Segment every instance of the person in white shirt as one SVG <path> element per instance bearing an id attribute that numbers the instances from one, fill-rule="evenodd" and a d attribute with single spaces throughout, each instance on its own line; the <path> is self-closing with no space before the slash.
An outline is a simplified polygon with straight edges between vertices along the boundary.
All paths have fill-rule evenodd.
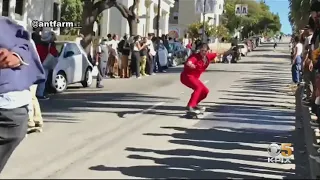
<path id="1" fill-rule="evenodd" d="M 148 72 L 149 75 L 155 75 L 154 70 L 155 60 L 154 60 L 156 53 L 155 49 L 154 48 L 154 44 L 151 39 L 153 38 L 153 34 L 151 33 L 148 34 L 147 46 L 148 44 L 149 54 L 148 63 L 149 67 Z"/>
<path id="2" fill-rule="evenodd" d="M 110 48 L 109 47 L 110 53 L 110 55 L 108 61 L 108 74 L 110 78 L 115 78 L 114 66 L 118 60 L 118 45 L 119 41 L 118 40 L 118 36 L 114 34 L 112 37 L 111 34 L 107 34 L 109 35 L 107 36 L 109 40 L 107 43 L 107 44 Z"/>
<path id="3" fill-rule="evenodd" d="M 183 39 L 183 47 L 185 47 L 189 44 L 189 40 L 187 35 L 186 33 Z"/>
<path id="4" fill-rule="evenodd" d="M 302 62 L 303 44 L 301 42 L 301 38 L 298 36 L 296 36 L 294 40 L 296 44 L 294 52 L 294 57 L 292 63 L 292 79 L 295 84 L 300 85 L 301 81 Z"/>
<path id="5" fill-rule="evenodd" d="M 84 36 L 81 34 L 79 34 L 77 38 L 76 37 L 75 41 L 77 44 L 81 44 L 82 39 L 83 41 Z"/>

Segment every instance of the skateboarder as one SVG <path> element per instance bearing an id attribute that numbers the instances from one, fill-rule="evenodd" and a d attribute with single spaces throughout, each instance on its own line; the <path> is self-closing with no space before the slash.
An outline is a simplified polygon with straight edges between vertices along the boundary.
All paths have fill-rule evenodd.
<path id="1" fill-rule="evenodd" d="M 199 46 L 199 52 L 191 55 L 186 62 L 184 68 L 183 72 L 182 72 L 180 77 L 181 83 L 190 88 L 194 90 L 188 103 L 187 107 L 187 111 L 192 113 L 196 113 L 198 114 L 205 110 L 205 108 L 203 107 L 198 106 L 199 102 L 206 98 L 209 92 L 209 90 L 199 79 L 202 73 L 206 70 L 210 63 L 217 55 L 218 54 L 209 52 L 209 48 L 208 44 L 204 43 Z"/>

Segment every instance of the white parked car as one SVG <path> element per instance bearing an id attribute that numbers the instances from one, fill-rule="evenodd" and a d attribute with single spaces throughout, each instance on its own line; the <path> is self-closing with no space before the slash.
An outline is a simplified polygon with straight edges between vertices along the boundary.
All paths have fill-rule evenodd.
<path id="1" fill-rule="evenodd" d="M 89 60 L 85 51 L 81 46 L 75 42 L 61 41 L 56 42 L 56 47 L 59 53 L 59 55 L 57 59 L 57 63 L 54 69 L 49 74 L 48 80 L 50 84 L 55 92 L 60 93 L 66 90 L 68 85 L 76 83 L 81 83 L 83 87 L 90 87 L 93 81 L 93 77 L 92 73 L 93 67 Z"/>
<path id="2" fill-rule="evenodd" d="M 246 44 L 240 43 L 242 44 L 238 44 L 240 51 L 242 56 L 246 56 L 248 53 L 248 46 Z"/>

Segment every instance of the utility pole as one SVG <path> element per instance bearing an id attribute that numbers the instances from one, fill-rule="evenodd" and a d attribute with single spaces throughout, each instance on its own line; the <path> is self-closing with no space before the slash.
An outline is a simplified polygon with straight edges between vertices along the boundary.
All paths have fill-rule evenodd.
<path id="1" fill-rule="evenodd" d="M 206 34 L 205 27 L 205 22 L 206 8 L 207 0 L 204 0 L 203 8 L 204 6 L 203 11 L 203 27 L 202 31 L 203 29 L 202 34 L 202 42 L 206 42 L 205 39 L 205 32 Z"/>
<path id="2" fill-rule="evenodd" d="M 160 23 L 160 12 L 161 4 L 161 0 L 158 0 L 158 4 L 157 15 L 156 21 L 157 21 L 156 27 L 157 29 L 156 36 L 159 37 L 160 35 L 159 25 Z"/>
<path id="3" fill-rule="evenodd" d="M 156 34 L 157 38 L 157 43 L 156 56 L 157 60 L 156 58 L 157 62 L 159 59 L 159 55 L 158 51 L 159 53 L 160 43 L 160 29 L 159 31 L 160 26 L 159 28 L 160 23 L 160 19 L 161 5 L 161 0 L 158 0 L 158 4 L 157 15 L 157 19 L 156 17 L 157 22 L 156 26 L 157 30 Z"/>

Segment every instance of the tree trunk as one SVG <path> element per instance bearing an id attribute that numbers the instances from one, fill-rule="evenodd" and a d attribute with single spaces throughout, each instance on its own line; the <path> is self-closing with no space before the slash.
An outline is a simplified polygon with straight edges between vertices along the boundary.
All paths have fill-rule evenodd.
<path id="1" fill-rule="evenodd" d="M 81 34 L 83 34 L 84 38 L 81 42 L 81 44 L 84 49 L 87 53 L 88 55 L 90 52 L 90 46 L 89 46 L 93 38 L 93 25 L 97 17 L 93 15 L 93 9 L 92 11 L 93 5 L 94 4 L 90 1 L 84 1 L 82 17 L 82 27 L 80 31 Z"/>
<path id="2" fill-rule="evenodd" d="M 135 18 L 130 17 L 128 18 L 127 19 L 127 20 L 129 27 L 130 36 L 134 36 L 138 35 L 137 30 L 138 24 Z"/>

